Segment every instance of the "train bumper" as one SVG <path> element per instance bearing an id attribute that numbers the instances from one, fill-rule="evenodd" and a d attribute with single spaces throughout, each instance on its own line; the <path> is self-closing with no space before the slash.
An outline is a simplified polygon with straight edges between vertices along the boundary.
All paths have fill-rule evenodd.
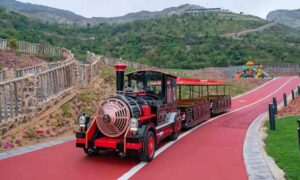
<path id="1" fill-rule="evenodd" d="M 123 139 L 115 138 L 102 137 L 102 138 L 97 139 L 95 142 L 95 147 L 103 148 L 114 149 L 115 149 L 121 152 L 124 152 L 124 148 L 129 149 L 136 150 L 140 150 L 142 147 L 142 142 L 136 142 L 126 141 L 126 146 L 124 146 L 124 142 Z"/>
<path id="2" fill-rule="evenodd" d="M 115 138 L 103 137 L 96 139 L 93 143 L 89 142 L 89 147 L 99 148 L 104 149 L 114 149 L 120 152 L 124 152 L 124 148 L 126 148 L 126 150 L 138 150 L 138 151 L 142 149 L 142 138 L 138 136 L 134 137 L 127 137 L 126 140 L 126 146 L 124 146 L 124 139 L 122 138 Z M 86 142 L 85 133 L 76 133 L 76 147 L 82 148 L 86 147 Z"/>

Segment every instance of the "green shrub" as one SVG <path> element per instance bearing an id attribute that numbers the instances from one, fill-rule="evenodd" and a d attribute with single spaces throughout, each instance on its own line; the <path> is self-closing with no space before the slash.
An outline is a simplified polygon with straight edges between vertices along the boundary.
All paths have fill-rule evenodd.
<path id="1" fill-rule="evenodd" d="M 67 103 L 63 105 L 62 104 L 61 109 L 63 113 L 62 115 L 65 117 L 72 117 L 72 111 L 71 107 L 69 103 Z"/>

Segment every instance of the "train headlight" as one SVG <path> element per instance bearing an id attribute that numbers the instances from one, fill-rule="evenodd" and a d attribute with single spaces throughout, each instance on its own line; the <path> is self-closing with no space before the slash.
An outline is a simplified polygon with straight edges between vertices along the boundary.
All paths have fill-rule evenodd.
<path id="1" fill-rule="evenodd" d="M 86 117 L 83 115 L 79 117 L 79 123 L 80 127 L 84 127 L 85 129 L 86 123 Z"/>
<path id="2" fill-rule="evenodd" d="M 133 117 L 130 119 L 130 125 L 129 123 L 130 128 L 130 132 L 136 133 L 138 130 L 138 119 L 137 119 Z"/>

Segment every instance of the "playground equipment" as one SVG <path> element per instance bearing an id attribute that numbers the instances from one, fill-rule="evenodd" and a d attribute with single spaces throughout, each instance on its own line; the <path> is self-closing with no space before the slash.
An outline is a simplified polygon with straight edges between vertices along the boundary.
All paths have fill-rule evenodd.
<path id="1" fill-rule="evenodd" d="M 246 64 L 246 66 L 242 68 L 238 69 L 238 70 L 235 75 L 236 79 L 245 78 L 263 78 L 269 76 L 266 72 L 263 71 L 263 67 L 264 67 L 262 64 L 258 65 L 254 65 L 254 62 L 251 60 L 249 60 Z"/>

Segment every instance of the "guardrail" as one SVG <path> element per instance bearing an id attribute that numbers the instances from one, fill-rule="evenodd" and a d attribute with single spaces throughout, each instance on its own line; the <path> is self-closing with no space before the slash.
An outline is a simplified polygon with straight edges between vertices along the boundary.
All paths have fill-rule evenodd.
<path id="1" fill-rule="evenodd" d="M 18 52 L 34 54 L 41 55 L 56 57 L 61 57 L 63 52 L 63 49 L 61 48 L 48 45 L 38 44 L 31 43 L 20 41 L 16 41 L 16 45 L 15 50 Z M 3 50 L 7 50 L 11 49 L 9 46 L 9 41 L 5 39 L 0 39 L 0 49 Z"/>
<path id="2" fill-rule="evenodd" d="M 1 80 L 6 78 L 2 76 L 10 76 L 9 80 L 0 83 L 0 124 L 12 121 L 34 117 L 39 113 L 52 106 L 54 102 L 58 102 L 66 94 L 70 94 L 70 91 L 77 88 L 85 88 L 89 86 L 99 74 L 101 65 L 101 56 L 94 55 L 90 62 L 83 64 L 81 64 L 76 60 L 70 50 L 65 61 L 46 64 L 46 63 L 31 67 L 13 70 L 12 68 L 6 72 L 0 74 Z"/>
<path id="3" fill-rule="evenodd" d="M 76 76 L 74 71 L 76 64 L 73 62 L 43 72 L 31 75 L 0 83 L 0 123 L 10 119 L 17 118 L 20 116 L 29 115 L 33 113 L 37 113 L 43 109 L 49 103 L 56 100 L 55 97 L 76 86 Z"/>

